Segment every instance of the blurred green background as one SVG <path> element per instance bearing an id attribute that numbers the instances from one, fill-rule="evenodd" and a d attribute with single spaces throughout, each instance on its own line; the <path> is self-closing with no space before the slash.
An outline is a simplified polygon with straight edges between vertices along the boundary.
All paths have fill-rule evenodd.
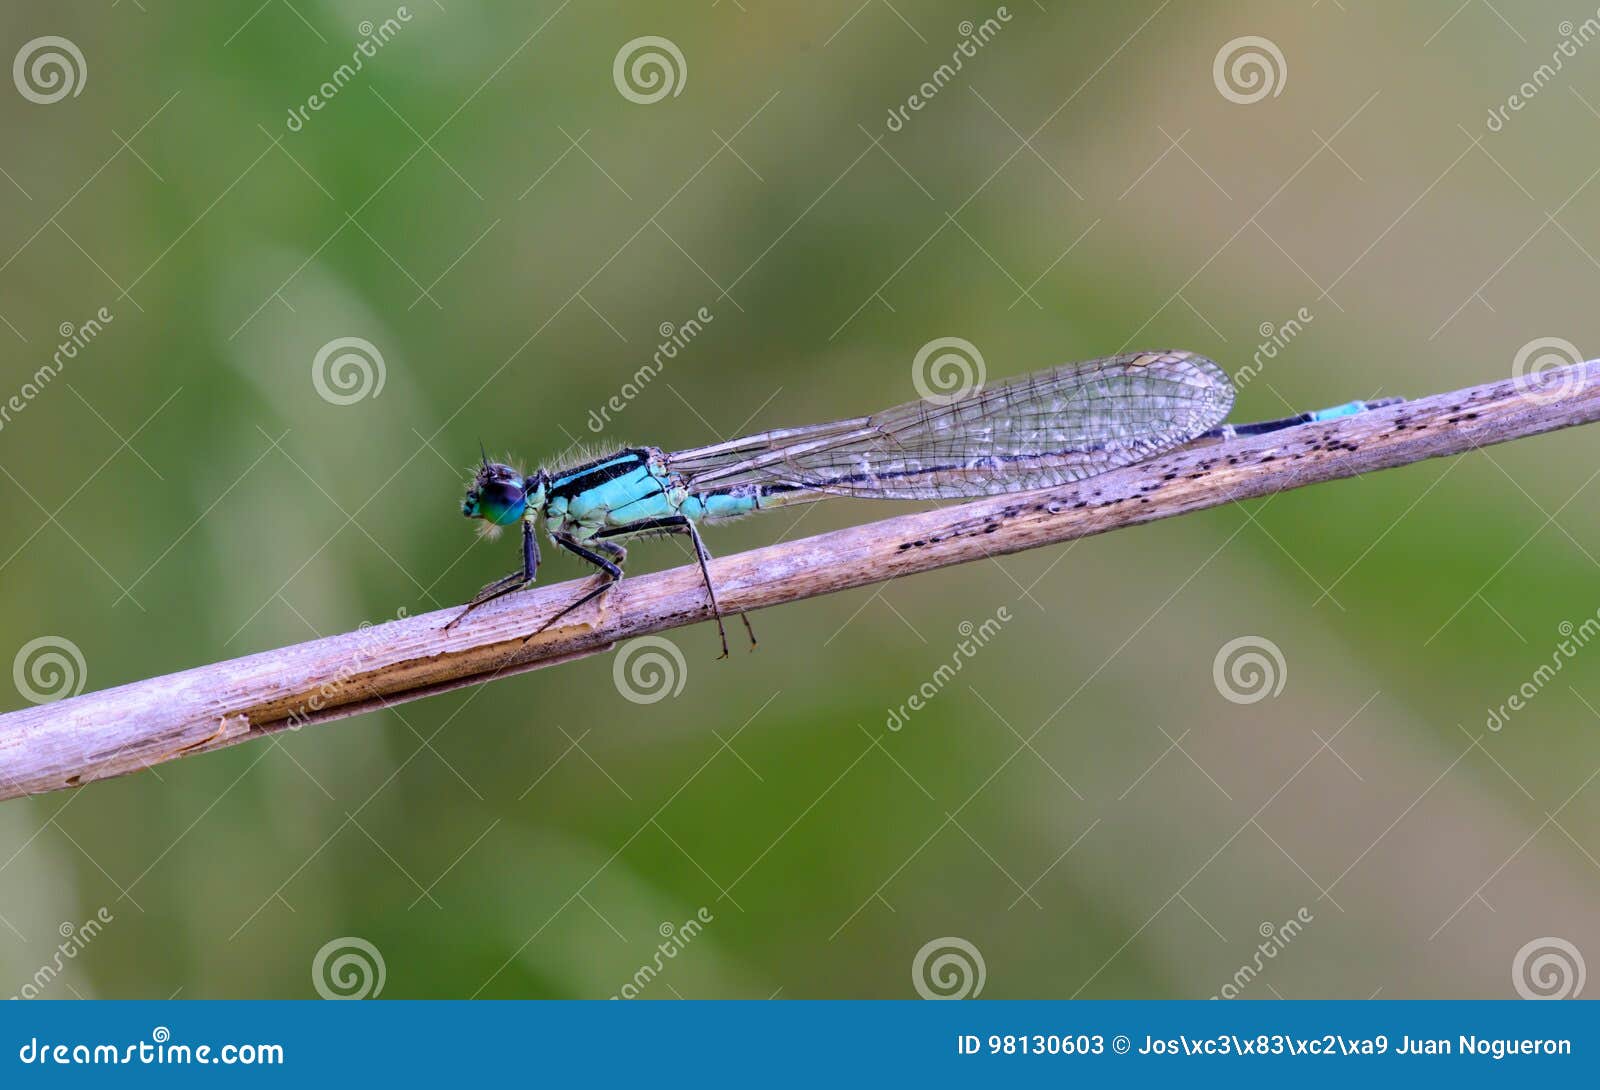
<path id="1" fill-rule="evenodd" d="M 21 390 L 73 328 L 105 306 L 114 320 L 0 430 L 0 612 L 14 669 L 4 706 L 27 706 L 29 641 L 69 640 L 95 689 L 459 602 L 515 562 L 513 543 L 479 543 L 457 508 L 480 439 L 530 466 L 599 440 L 587 423 L 700 307 L 713 321 L 616 413 L 604 439 L 682 447 L 907 401 L 917 349 L 947 335 L 978 345 L 992 377 L 1131 348 L 1189 347 L 1238 372 L 1304 307 L 1303 329 L 1243 384 L 1235 419 L 1496 380 L 1539 338 L 1600 345 L 1600 45 L 1583 45 L 1495 132 L 1486 121 L 1589 15 L 1582 5 L 1011 3 L 1005 11 L 959 3 L 409 3 L 410 19 L 296 132 L 288 120 L 395 8 L 340 0 L 194 5 L 95 2 L 6 7 L 5 57 L 50 34 L 82 52 L 79 93 L 48 104 L 0 93 L 0 395 Z M 1600 952 L 1600 648 L 1578 649 L 1498 731 L 1485 722 L 1597 607 L 1596 432 L 1576 430 L 770 611 L 754 618 L 763 646 L 718 664 L 710 625 L 674 632 L 682 691 L 649 704 L 627 699 L 606 656 L 0 808 L 0 993 L 54 997 L 313 997 L 316 955 L 359 937 L 383 960 L 383 997 L 609 997 L 634 980 L 671 927 L 711 919 L 636 990 L 645 997 L 912 997 L 919 950 L 958 937 L 978 953 L 984 997 L 1210 997 L 1232 982 L 1248 998 L 1515 996 L 1514 960 L 1532 942 Z M 841 500 L 711 531 L 719 554 L 903 510 Z M 618 51 L 645 34 L 669 38 L 683 57 L 676 93 L 641 105 L 613 82 Z M 1243 104 L 1218 91 L 1212 62 L 1244 35 L 1271 40 L 1274 93 Z M 1213 676 L 1220 651 L 1241 636 L 1279 649 L 1262 700 L 1235 704 Z M 324 344 L 349 336 L 376 346 L 384 379 L 321 397 L 312 366 Z M 885 720 L 1002 607 L 1012 619 L 899 731 Z M 888 118 L 988 18 L 1000 28 L 897 132 Z M 633 549 L 634 571 L 686 562 L 669 540 Z M 102 910 L 112 921 L 69 957 L 55 945 Z M 1311 917 L 1265 957 L 1262 931 Z M 546 579 L 583 574 L 555 558 Z"/>

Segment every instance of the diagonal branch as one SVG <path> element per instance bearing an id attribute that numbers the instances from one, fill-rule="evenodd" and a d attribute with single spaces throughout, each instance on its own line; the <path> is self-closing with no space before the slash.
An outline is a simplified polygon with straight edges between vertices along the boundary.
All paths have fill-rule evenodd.
<path id="1" fill-rule="evenodd" d="M 630 578 L 609 594 L 602 609 L 587 607 L 525 645 L 523 638 L 588 584 L 573 582 L 518 593 L 479 611 L 452 631 L 441 627 L 454 611 L 436 612 L 0 715 L 0 799 L 74 786 L 303 725 L 325 722 L 605 651 L 618 641 L 709 619 L 710 611 L 697 569 L 689 566 Z M 1346 418 L 1185 449 L 1071 485 L 1001 496 L 894 518 L 743 553 L 713 561 L 712 574 L 724 611 L 754 610 L 995 555 L 1053 544 L 1240 500 L 1475 449 L 1600 419 L 1600 360 L 1412 401 Z"/>

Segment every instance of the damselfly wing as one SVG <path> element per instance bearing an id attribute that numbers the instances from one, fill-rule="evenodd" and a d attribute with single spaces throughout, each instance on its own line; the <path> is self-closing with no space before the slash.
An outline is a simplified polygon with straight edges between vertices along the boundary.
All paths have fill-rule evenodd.
<path id="1" fill-rule="evenodd" d="M 667 466 L 691 493 L 711 493 L 767 485 L 822 494 L 905 500 L 975 497 L 1058 485 L 1141 461 L 1187 443 L 1221 423 L 1232 407 L 1234 390 L 1227 376 L 1213 361 L 1189 352 L 1133 353 L 1066 365 L 980 387 L 956 399 L 919 399 L 871 415 L 808 427 L 781 429 L 733 441 L 668 454 Z"/>

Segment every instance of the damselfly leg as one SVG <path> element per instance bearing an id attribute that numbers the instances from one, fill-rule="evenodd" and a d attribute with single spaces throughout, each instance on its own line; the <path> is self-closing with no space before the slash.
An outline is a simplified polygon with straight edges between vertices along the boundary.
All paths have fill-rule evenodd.
<path id="1" fill-rule="evenodd" d="M 708 594 L 721 639 L 722 653 L 718 658 L 727 658 L 729 653 L 726 634 L 722 622 L 722 615 L 713 584 L 709 574 L 708 563 L 712 558 L 704 544 L 697 527 L 693 521 L 684 516 L 678 516 L 681 520 L 681 531 L 690 536 Z M 738 615 L 746 630 L 752 651 L 757 645 L 757 640 L 747 614 L 741 611 Z"/>
<path id="2" fill-rule="evenodd" d="M 587 548 L 568 535 L 561 533 L 553 533 L 552 537 L 559 546 L 587 561 L 601 570 L 597 573 L 604 581 L 587 591 L 548 619 L 537 629 L 523 639 L 524 644 L 552 626 L 556 621 L 598 597 L 622 580 L 624 573 L 620 564 L 626 560 L 626 550 L 621 546 L 611 542 L 596 542 L 597 546 L 613 557 L 614 561 Z"/>
<path id="3" fill-rule="evenodd" d="M 723 621 L 723 616 L 709 572 L 708 563 L 712 557 L 705 545 L 693 520 L 681 514 L 648 520 L 596 534 L 597 538 L 655 532 L 684 534 L 690 537 L 719 632 L 722 651 L 718 659 L 728 657 L 729 649 Z M 747 615 L 742 610 L 738 615 L 743 623 L 753 650 L 758 643 Z"/>
<path id="4" fill-rule="evenodd" d="M 473 610 L 478 607 L 532 583 L 535 578 L 540 561 L 540 554 L 534 532 L 534 526 L 529 522 L 523 522 L 523 570 L 512 573 L 483 587 L 463 609 L 443 627 L 447 630 L 455 626 Z"/>

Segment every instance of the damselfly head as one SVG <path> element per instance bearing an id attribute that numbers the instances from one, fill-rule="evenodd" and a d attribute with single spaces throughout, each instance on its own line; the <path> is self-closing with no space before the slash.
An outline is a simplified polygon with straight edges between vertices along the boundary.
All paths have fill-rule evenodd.
<path id="1" fill-rule="evenodd" d="M 515 525 L 523 516 L 527 506 L 524 478 L 516 469 L 508 465 L 488 461 L 486 456 L 481 462 L 462 504 L 462 513 L 465 517 L 482 519 L 491 526 L 500 527 Z"/>

